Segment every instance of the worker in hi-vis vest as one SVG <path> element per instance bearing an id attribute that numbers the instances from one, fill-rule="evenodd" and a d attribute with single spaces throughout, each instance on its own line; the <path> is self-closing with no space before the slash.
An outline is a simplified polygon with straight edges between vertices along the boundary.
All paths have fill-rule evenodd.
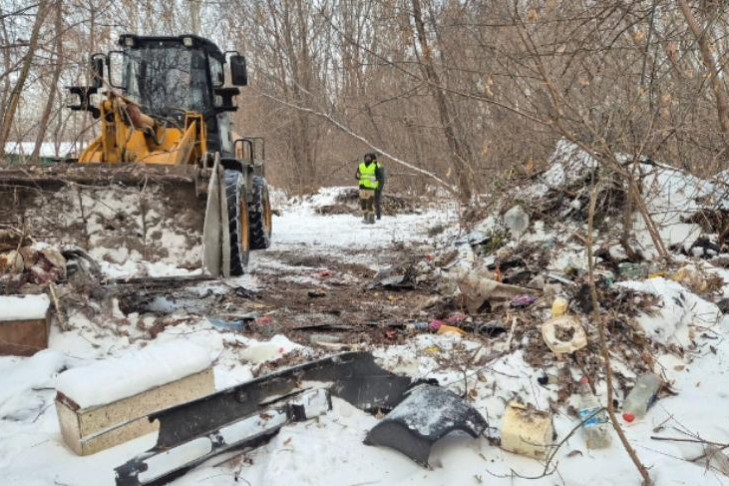
<path id="1" fill-rule="evenodd" d="M 382 171 L 380 166 L 376 159 L 376 155 L 368 152 L 364 157 L 363 161 L 359 163 L 356 174 L 356 178 L 359 184 L 359 193 L 361 208 L 363 212 L 363 222 L 366 224 L 374 224 L 375 220 L 375 193 L 379 186 L 382 175 Z"/>

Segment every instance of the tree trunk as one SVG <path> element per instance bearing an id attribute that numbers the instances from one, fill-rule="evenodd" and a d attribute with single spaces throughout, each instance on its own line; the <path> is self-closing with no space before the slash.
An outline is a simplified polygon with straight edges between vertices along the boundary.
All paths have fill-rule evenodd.
<path id="1" fill-rule="evenodd" d="M 719 78 L 716 62 L 713 55 L 707 32 L 703 31 L 696 18 L 693 14 L 686 0 L 679 0 L 678 2 L 689 28 L 696 39 L 699 46 L 702 57 L 702 61 L 706 70 L 708 71 L 712 89 L 716 99 L 717 114 L 719 123 L 723 135 L 725 147 L 729 148 L 729 101 Z"/>
<path id="2" fill-rule="evenodd" d="M 472 193 L 470 178 L 468 172 L 469 161 L 465 150 L 454 129 L 453 117 L 450 109 L 437 72 L 433 66 L 430 47 L 428 42 L 420 4 L 420 0 L 412 0 L 414 20 L 423 60 L 421 67 L 427 79 L 429 88 L 436 102 L 447 143 L 454 157 L 453 165 L 461 193 L 460 197 L 463 202 L 470 200 Z"/>
<path id="3" fill-rule="evenodd" d="M 37 47 L 40 31 L 47 13 L 48 0 L 40 1 L 29 43 L 28 51 L 23 62 L 17 81 L 10 96 L 7 110 L 2 118 L 2 124 L 0 127 L 0 160 L 5 156 L 5 146 L 9 138 L 14 119 L 20 100 L 23 89 L 27 80 Z"/>
<path id="4" fill-rule="evenodd" d="M 62 0 L 57 0 L 56 4 L 55 33 L 56 37 L 55 44 L 55 52 L 56 64 L 54 68 L 53 76 L 49 88 L 49 95 L 39 125 L 34 148 L 31 159 L 37 162 L 46 133 L 51 113 L 54 104 L 57 87 L 63 65 L 63 4 Z"/>
<path id="5" fill-rule="evenodd" d="M 192 33 L 196 35 L 200 35 L 200 29 L 201 31 L 200 22 L 200 10 L 201 6 L 199 0 L 189 0 L 190 6 L 190 13 Z"/>

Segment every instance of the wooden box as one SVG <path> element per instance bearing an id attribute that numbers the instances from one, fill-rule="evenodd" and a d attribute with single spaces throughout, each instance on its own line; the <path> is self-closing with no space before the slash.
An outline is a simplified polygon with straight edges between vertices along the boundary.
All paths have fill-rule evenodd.
<path id="1" fill-rule="evenodd" d="M 41 306 L 41 312 L 29 317 L 0 316 L 0 355 L 31 356 L 39 351 L 47 348 L 50 329 L 50 319 L 49 308 L 47 305 L 44 310 Z M 23 296 L 0 296 L 0 314 L 4 305 L 11 305 L 5 301 L 17 301 L 24 298 Z M 31 306 L 30 300 L 36 301 L 35 296 L 26 296 Z"/>

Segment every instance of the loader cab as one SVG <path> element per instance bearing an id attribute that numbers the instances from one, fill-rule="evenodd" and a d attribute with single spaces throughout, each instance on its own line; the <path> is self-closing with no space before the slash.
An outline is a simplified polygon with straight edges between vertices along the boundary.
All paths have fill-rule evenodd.
<path id="1" fill-rule="evenodd" d="M 147 37 L 131 35 L 122 35 L 119 40 L 121 50 L 110 52 L 108 60 L 110 85 L 124 91 L 125 95 L 139 104 L 143 112 L 173 126 L 183 123 L 186 111 L 202 113 L 207 127 L 208 150 L 219 151 L 225 156 L 232 156 L 234 152 L 229 112 L 237 110 L 232 98 L 239 93 L 238 87 L 224 87 L 226 56 L 214 43 L 207 39 L 192 35 L 173 37 Z M 239 86 L 247 84 L 244 58 L 236 53 L 231 58 L 232 83 Z"/>

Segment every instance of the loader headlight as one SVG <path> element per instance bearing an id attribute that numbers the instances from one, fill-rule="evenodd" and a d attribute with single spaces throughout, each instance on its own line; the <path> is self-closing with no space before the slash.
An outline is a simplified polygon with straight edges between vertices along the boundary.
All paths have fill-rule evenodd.
<path id="1" fill-rule="evenodd" d="M 133 37 L 125 37 L 124 41 L 126 47 L 134 47 L 134 44 L 135 42 Z"/>
<path id="2" fill-rule="evenodd" d="M 184 46 L 189 48 L 193 47 L 194 43 L 194 41 L 192 37 L 183 37 L 182 41 Z"/>

